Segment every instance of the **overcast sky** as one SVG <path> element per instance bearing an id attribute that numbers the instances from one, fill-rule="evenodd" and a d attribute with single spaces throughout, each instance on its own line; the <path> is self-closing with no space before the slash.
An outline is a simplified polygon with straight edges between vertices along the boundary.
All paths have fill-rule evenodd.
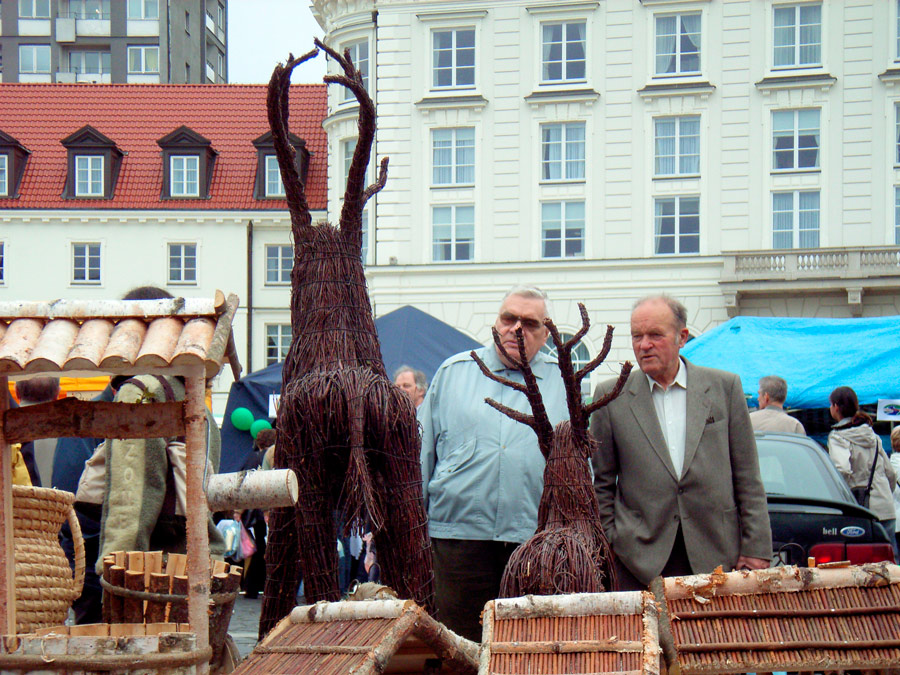
<path id="1" fill-rule="evenodd" d="M 229 0 L 228 5 L 228 66 L 229 82 L 238 84 L 257 83 L 268 83 L 275 65 L 286 60 L 289 53 L 300 55 L 312 49 L 314 36 L 322 38 L 324 34 L 312 15 L 309 0 Z M 325 54 L 321 54 L 294 70 L 293 83 L 320 83 L 325 73 Z"/>

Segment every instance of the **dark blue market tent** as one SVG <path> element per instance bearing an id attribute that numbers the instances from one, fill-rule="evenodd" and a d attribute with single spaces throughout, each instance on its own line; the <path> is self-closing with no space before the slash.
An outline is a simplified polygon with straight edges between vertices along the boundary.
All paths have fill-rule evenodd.
<path id="1" fill-rule="evenodd" d="M 850 385 L 857 393 L 860 404 L 876 403 L 879 398 L 900 398 L 900 316 L 851 319 L 781 318 L 740 316 L 732 319 L 688 342 L 681 353 L 693 363 L 740 374 L 744 391 L 755 402 L 760 378 L 767 375 L 779 375 L 789 383 L 786 407 L 804 409 L 829 408 L 828 396 L 837 386 Z"/>
<path id="2" fill-rule="evenodd" d="M 383 360 L 389 378 L 400 365 L 407 365 L 423 371 L 430 380 L 442 362 L 454 354 L 481 346 L 478 342 L 455 328 L 412 306 L 403 306 L 375 320 L 381 346 Z M 245 376 L 233 384 L 229 394 L 222 429 L 222 455 L 220 465 L 220 472 L 240 471 L 253 446 L 249 432 L 235 429 L 230 420 L 233 409 L 241 407 L 249 408 L 255 419 L 268 419 L 269 395 L 280 393 L 282 377 L 282 363 L 277 363 Z"/>

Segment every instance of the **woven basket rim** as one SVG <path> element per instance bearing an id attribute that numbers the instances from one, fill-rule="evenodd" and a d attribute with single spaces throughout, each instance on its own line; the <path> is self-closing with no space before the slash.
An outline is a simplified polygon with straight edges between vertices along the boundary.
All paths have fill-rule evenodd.
<path id="1" fill-rule="evenodd" d="M 57 489 L 31 486 L 27 486 L 13 485 L 13 497 L 32 498 L 50 501 L 59 502 L 68 506 L 74 503 L 76 497 L 73 493 Z"/>

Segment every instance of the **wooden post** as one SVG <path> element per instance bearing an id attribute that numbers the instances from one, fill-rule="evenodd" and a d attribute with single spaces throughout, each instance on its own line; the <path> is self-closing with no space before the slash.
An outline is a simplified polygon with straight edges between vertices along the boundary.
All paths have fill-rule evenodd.
<path id="1" fill-rule="evenodd" d="M 197 636 L 197 650 L 205 650 L 209 645 L 209 626 L 208 615 L 210 576 L 210 558 L 207 526 L 208 508 L 203 486 L 204 473 L 206 466 L 207 437 L 205 399 L 205 370 L 195 367 L 185 379 L 186 395 L 185 401 L 186 455 L 186 496 L 187 572 L 189 589 L 188 612 L 191 629 Z M 206 675 L 209 670 L 209 663 L 200 663 L 197 669 L 198 675 Z"/>
<path id="2" fill-rule="evenodd" d="M 13 541 L 12 480 L 12 464 L 11 449 L 5 439 L 3 425 L 4 414 L 8 407 L 8 376 L 0 376 L 0 509 L 0 548 L 0 609 L 0 617 L 4 619 L 3 632 L 9 635 L 16 635 L 16 616 L 14 571 L 15 567 Z"/>

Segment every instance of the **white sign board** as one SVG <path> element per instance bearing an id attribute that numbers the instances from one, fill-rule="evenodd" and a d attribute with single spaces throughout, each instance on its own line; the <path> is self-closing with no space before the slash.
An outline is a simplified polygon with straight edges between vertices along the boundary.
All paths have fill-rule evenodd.
<path id="1" fill-rule="evenodd" d="M 879 421 L 885 421 L 900 422 L 900 399 L 879 399 L 877 406 L 877 415 L 876 419 Z"/>
<path id="2" fill-rule="evenodd" d="M 270 394 L 268 400 L 268 417 L 272 419 L 277 418 L 277 411 L 280 404 L 280 394 Z"/>

